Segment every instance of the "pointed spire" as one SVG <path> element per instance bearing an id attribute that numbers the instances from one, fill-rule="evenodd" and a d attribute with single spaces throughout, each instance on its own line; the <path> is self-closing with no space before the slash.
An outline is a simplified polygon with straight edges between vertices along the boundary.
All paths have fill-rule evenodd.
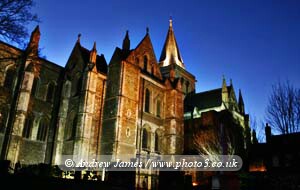
<path id="1" fill-rule="evenodd" d="M 229 97 L 228 92 L 226 81 L 225 77 L 224 76 L 223 74 L 222 87 L 222 93 L 221 91 L 222 97 L 222 102 L 224 102 L 226 107 L 228 106 Z"/>
<path id="2" fill-rule="evenodd" d="M 93 49 L 92 50 L 96 51 L 96 40 L 93 45 Z"/>
<path id="3" fill-rule="evenodd" d="M 93 47 L 90 53 L 90 59 L 89 60 L 90 62 L 95 64 L 96 63 L 97 53 L 96 46 L 96 42 L 94 42 Z"/>
<path id="4" fill-rule="evenodd" d="M 228 91 L 225 77 L 223 74 L 222 87 L 222 93 L 226 92 L 227 94 Z"/>
<path id="5" fill-rule="evenodd" d="M 169 23 L 169 28 L 172 29 L 173 29 L 172 26 L 173 25 L 172 22 L 172 16 L 170 16 Z"/>
<path id="6" fill-rule="evenodd" d="M 159 61 L 162 67 L 167 66 L 172 64 L 176 64 L 183 68 L 185 67 L 179 50 L 175 37 L 173 29 L 173 25 L 172 18 L 170 18 L 169 23 L 169 27 L 168 32 L 164 45 Z"/>
<path id="7" fill-rule="evenodd" d="M 29 43 L 26 50 L 28 54 L 28 55 L 33 54 L 37 55 L 38 51 L 38 47 L 40 38 L 40 32 L 39 25 L 37 25 L 35 29 L 32 31 Z"/>
<path id="8" fill-rule="evenodd" d="M 129 31 L 127 29 L 126 34 L 124 40 L 123 39 L 122 49 L 125 50 L 129 51 L 130 49 L 130 44 L 129 33 L 128 35 Z"/>
<path id="9" fill-rule="evenodd" d="M 77 43 L 81 44 L 80 43 L 81 33 L 78 34 Z"/>
<path id="10" fill-rule="evenodd" d="M 241 102 L 244 106 L 243 96 L 242 98 L 242 96 L 241 89 L 239 89 L 239 100 L 238 100 L 240 105 Z"/>
<path id="11" fill-rule="evenodd" d="M 239 95 L 238 104 L 240 112 L 243 114 L 245 113 L 244 104 L 243 97 L 242 96 L 241 89 L 239 89 Z"/>
<path id="12" fill-rule="evenodd" d="M 34 30 L 33 30 L 32 34 L 40 35 L 40 29 L 38 24 Z"/>
<path id="13" fill-rule="evenodd" d="M 231 77 L 230 80 L 230 86 L 233 86 L 233 83 Z"/>

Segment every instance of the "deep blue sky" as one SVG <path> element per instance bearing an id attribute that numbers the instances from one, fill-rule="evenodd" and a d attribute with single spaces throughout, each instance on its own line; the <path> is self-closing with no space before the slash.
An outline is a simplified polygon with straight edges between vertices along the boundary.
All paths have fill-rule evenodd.
<path id="1" fill-rule="evenodd" d="M 42 35 L 40 45 L 43 49 L 42 53 L 50 60 L 64 66 L 76 41 L 78 33 L 82 33 L 81 44 L 90 50 L 94 41 L 96 41 L 99 54 L 104 53 L 108 63 L 116 46 L 120 47 L 126 30 L 130 30 L 131 48 L 135 48 L 145 34 L 146 27 L 150 27 L 150 34 L 157 58 L 159 59 L 168 28 L 169 16 L 173 16 L 173 25 L 178 44 L 187 70 L 197 77 L 197 92 L 221 87 L 223 73 L 229 82 L 231 77 L 237 94 L 240 87 L 243 93 L 246 106 L 246 111 L 260 119 L 263 119 L 272 84 L 279 80 L 289 80 L 294 86 L 299 87 L 300 81 L 300 1 L 296 0 L 244 0 L 240 1 L 220 0 L 167 1 L 159 0 L 144 1 L 140 0 L 135 1 L 115 0 L 106 1 L 88 0 L 41 0 L 36 2 L 34 10 L 39 16 L 42 21 L 40 27 Z M 31 31 L 34 26 L 30 26 Z"/>

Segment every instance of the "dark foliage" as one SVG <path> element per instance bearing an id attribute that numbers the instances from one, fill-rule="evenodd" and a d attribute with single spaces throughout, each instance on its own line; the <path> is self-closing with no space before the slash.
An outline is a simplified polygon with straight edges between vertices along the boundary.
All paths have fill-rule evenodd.
<path id="1" fill-rule="evenodd" d="M 34 4 L 33 0 L 1 0 L 0 3 L 0 38 L 7 42 L 11 41 L 16 43 L 20 45 L 24 45 L 24 41 L 28 36 L 28 31 L 26 27 L 29 23 L 33 22 L 37 22 L 39 21 L 37 15 L 31 12 L 31 10 L 34 5 Z"/>

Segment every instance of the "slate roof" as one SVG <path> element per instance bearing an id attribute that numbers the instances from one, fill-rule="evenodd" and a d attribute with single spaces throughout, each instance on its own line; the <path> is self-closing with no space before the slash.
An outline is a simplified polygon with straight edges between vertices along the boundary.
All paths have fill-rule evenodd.
<path id="1" fill-rule="evenodd" d="M 198 93 L 187 96 L 185 100 L 185 111 L 190 111 L 195 107 L 199 108 L 201 110 L 210 108 L 217 107 L 222 105 L 222 88 L 217 88 L 219 89 L 215 89 L 208 91 Z M 228 93 L 229 95 L 232 89 L 232 86 L 227 86 Z"/>
<path id="2" fill-rule="evenodd" d="M 220 88 L 218 89 L 216 89 L 204 92 L 193 94 L 186 98 L 185 104 L 190 107 L 193 108 L 193 107 L 197 107 L 200 109 L 205 109 L 220 106 L 222 103 L 222 89 Z M 187 110 L 190 111 L 192 110 Z"/>

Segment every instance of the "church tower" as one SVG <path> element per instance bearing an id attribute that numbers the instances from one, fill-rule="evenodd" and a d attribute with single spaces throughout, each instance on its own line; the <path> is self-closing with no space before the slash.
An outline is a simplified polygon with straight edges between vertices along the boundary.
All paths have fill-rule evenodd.
<path id="1" fill-rule="evenodd" d="M 195 91 L 195 84 L 196 80 L 194 76 L 185 69 L 185 66 L 180 52 L 178 46 L 175 36 L 173 28 L 173 22 L 171 18 L 169 21 L 169 27 L 165 42 L 161 54 L 159 61 L 159 63 L 162 75 L 167 78 L 170 77 L 174 78 L 173 77 L 177 78 L 181 81 L 183 94 L 185 95 L 196 92 Z"/>

